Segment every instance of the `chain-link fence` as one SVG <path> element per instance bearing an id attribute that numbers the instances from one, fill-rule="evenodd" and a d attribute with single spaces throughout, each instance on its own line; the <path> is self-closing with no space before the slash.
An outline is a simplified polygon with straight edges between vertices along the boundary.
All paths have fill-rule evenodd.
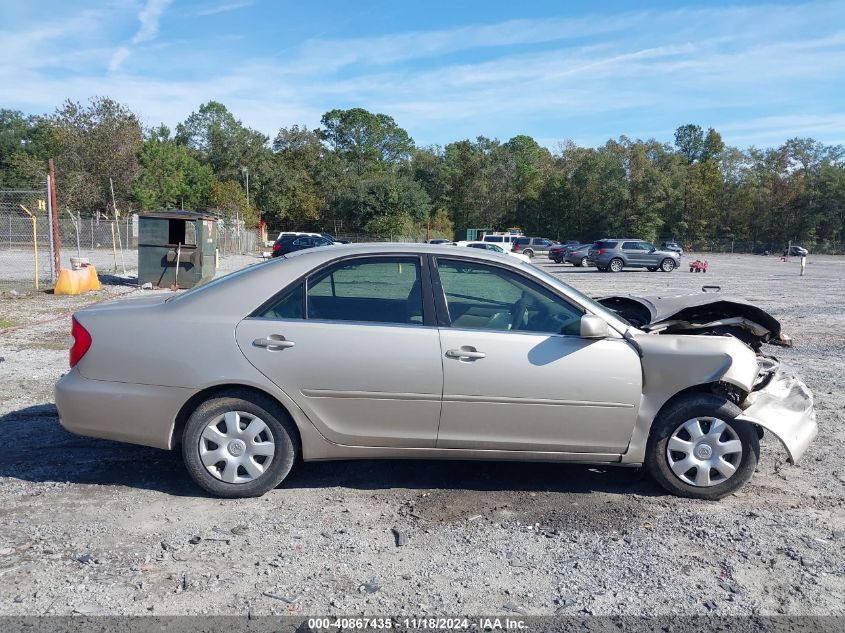
<path id="1" fill-rule="evenodd" d="M 0 288 L 35 288 L 48 287 L 54 278 L 51 223 L 48 212 L 48 196 L 46 183 L 29 189 L 0 190 Z"/>
<path id="2" fill-rule="evenodd" d="M 717 238 L 701 240 L 677 240 L 670 238 L 661 238 L 654 243 L 658 245 L 664 242 L 673 241 L 678 243 L 685 251 L 696 252 L 751 254 L 775 254 L 779 255 L 787 249 L 788 242 L 773 242 L 732 240 L 728 238 Z M 828 241 L 809 242 L 793 241 L 791 245 L 804 247 L 812 254 L 819 254 L 840 255 L 845 254 L 845 243 Z"/>
<path id="3" fill-rule="evenodd" d="M 132 275 L 137 269 L 137 217 L 132 215 L 120 216 L 116 219 L 102 216 L 75 216 L 66 212 L 64 217 L 59 218 L 59 232 L 61 243 L 61 259 L 62 267 L 70 267 L 70 257 L 87 258 L 90 264 L 94 266 L 98 272 L 107 274 L 114 273 Z"/>

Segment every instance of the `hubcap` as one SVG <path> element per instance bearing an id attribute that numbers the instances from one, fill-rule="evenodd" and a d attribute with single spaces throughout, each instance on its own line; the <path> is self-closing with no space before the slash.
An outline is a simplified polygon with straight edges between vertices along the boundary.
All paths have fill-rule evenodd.
<path id="1" fill-rule="evenodd" d="M 667 446 L 667 459 L 672 472 L 684 483 L 698 487 L 710 487 L 724 482 L 735 474 L 742 458 L 742 444 L 733 428 L 722 420 L 711 417 L 702 417 L 688 420 L 677 427 L 669 439 Z"/>
<path id="2" fill-rule="evenodd" d="M 201 460 L 208 472 L 221 481 L 236 484 L 247 483 L 261 477 L 266 471 L 272 462 L 275 451 L 275 444 L 273 436 L 266 423 L 255 415 L 241 411 L 231 411 L 214 418 L 208 423 L 201 435 L 198 448 Z"/>
<path id="3" fill-rule="evenodd" d="M 665 260 L 663 263 L 663 270 L 667 272 L 671 271 L 674 267 L 674 263 L 670 260 Z"/>
<path id="4" fill-rule="evenodd" d="M 611 268 L 614 272 L 618 272 L 621 271 L 622 267 L 622 263 L 618 260 L 614 260 L 611 264 Z"/>

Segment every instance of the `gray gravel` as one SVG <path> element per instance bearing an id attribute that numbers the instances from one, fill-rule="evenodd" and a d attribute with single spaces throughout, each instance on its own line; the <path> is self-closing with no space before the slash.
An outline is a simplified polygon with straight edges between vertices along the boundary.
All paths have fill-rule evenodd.
<path id="1" fill-rule="evenodd" d="M 587 293 L 644 292 L 714 283 L 773 312 L 796 341 L 794 349 L 774 351 L 798 369 L 816 394 L 821 435 L 798 466 L 786 465 L 778 442 L 765 438 L 760 466 L 752 482 L 736 495 L 712 504 L 668 497 L 640 470 L 545 464 L 376 461 L 299 464 L 284 486 L 260 499 L 225 501 L 205 497 L 190 481 L 175 453 L 73 436 L 58 427 L 51 387 L 67 366 L 66 339 L 71 311 L 93 301 L 138 291 L 116 278 L 96 297 L 6 296 L 0 301 L 0 327 L 19 326 L 0 335 L 0 428 L 4 440 L 0 465 L 0 614 L 305 614 L 309 613 L 520 614 L 844 614 L 845 606 L 845 446 L 843 377 L 845 344 L 845 258 L 811 257 L 807 277 L 799 278 L 797 264 L 767 257 L 712 255 L 708 274 L 625 272 L 615 275 L 543 263 L 546 268 Z M 255 260 L 231 258 L 229 269 Z"/>

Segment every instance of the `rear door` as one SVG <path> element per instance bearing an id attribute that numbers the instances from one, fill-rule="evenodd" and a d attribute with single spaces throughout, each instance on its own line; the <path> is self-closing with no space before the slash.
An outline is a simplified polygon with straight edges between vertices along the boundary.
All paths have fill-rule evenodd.
<path id="1" fill-rule="evenodd" d="M 621 249 L 625 257 L 626 264 L 632 266 L 647 266 L 646 256 L 645 258 L 646 253 L 639 241 L 624 241 L 621 245 Z"/>
<path id="2" fill-rule="evenodd" d="M 368 257 L 347 258 L 317 271 L 279 294 L 253 316 L 242 321 L 236 329 L 237 344 L 250 362 L 291 397 L 327 439 L 338 444 L 365 446 L 434 447 L 439 419 L 442 388 L 442 367 L 438 333 L 430 303 L 424 300 L 424 287 L 431 286 L 426 261 L 417 256 Z"/>

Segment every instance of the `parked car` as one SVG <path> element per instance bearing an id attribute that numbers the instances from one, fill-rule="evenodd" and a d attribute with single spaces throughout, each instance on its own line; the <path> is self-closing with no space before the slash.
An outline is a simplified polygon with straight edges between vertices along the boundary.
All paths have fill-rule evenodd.
<path id="1" fill-rule="evenodd" d="M 576 247 L 571 247 L 564 251 L 565 255 L 563 261 L 570 263 L 578 267 L 588 267 L 588 254 L 593 245 L 590 243 L 588 244 L 579 245 Z"/>
<path id="2" fill-rule="evenodd" d="M 514 251 L 523 253 L 529 257 L 533 257 L 536 255 L 547 255 L 550 251 L 557 243 L 547 238 L 533 237 L 523 237 L 521 236 L 516 238 L 513 243 L 513 249 Z"/>
<path id="3" fill-rule="evenodd" d="M 324 237 L 319 233 L 311 232 L 289 231 L 283 231 L 277 236 L 277 241 L 283 238 L 292 238 L 305 236 L 314 237 Z"/>
<path id="4" fill-rule="evenodd" d="M 428 243 L 431 244 L 435 245 L 442 244 L 453 244 L 455 243 L 451 240 L 439 238 L 434 238 L 436 239 L 432 239 L 428 240 Z"/>
<path id="5" fill-rule="evenodd" d="M 526 255 L 513 250 L 505 250 L 501 245 L 480 241 L 459 241 L 455 245 L 479 249 L 507 255 L 521 260 L 525 262 L 531 262 L 530 258 Z"/>
<path id="6" fill-rule="evenodd" d="M 807 257 L 808 253 L 808 250 L 800 246 L 794 245 L 789 247 L 783 251 L 783 256 Z"/>
<path id="7" fill-rule="evenodd" d="M 676 252 L 656 249 L 651 243 L 631 238 L 616 238 L 597 241 L 588 252 L 588 265 L 595 266 L 601 271 L 619 272 L 627 267 L 633 267 L 646 268 L 650 271 L 656 271 L 671 272 L 680 265 L 680 255 Z"/>
<path id="8" fill-rule="evenodd" d="M 297 251 L 310 248 L 333 245 L 334 243 L 321 236 L 301 235 L 303 236 L 283 237 L 275 242 L 272 248 L 272 258 L 274 258 Z"/>
<path id="9" fill-rule="evenodd" d="M 560 264 L 563 260 L 565 250 L 567 246 L 559 244 L 550 248 L 548 254 L 548 258 L 556 263 Z"/>
<path id="10" fill-rule="evenodd" d="M 61 424 L 73 433 L 179 451 L 196 484 L 221 498 L 263 495 L 284 480 L 297 460 L 376 458 L 535 460 L 646 466 L 655 479 L 673 494 L 715 500 L 737 490 L 753 476 L 764 430 L 780 438 L 792 462 L 799 459 L 817 433 L 811 394 L 800 380 L 735 337 L 718 335 L 723 298 L 712 292 L 696 302 L 696 313 L 716 319 L 710 326 L 670 333 L 659 326 L 647 332 L 648 317 L 637 327 L 619 313 L 591 299 L 536 267 L 482 249 L 408 244 L 361 244 L 305 250 L 254 265 L 175 296 L 160 294 L 98 304 L 73 315 L 70 371 L 57 382 L 55 398 Z M 126 332 L 144 344 L 126 346 Z M 780 326 L 769 323 L 764 338 Z"/>
<path id="11" fill-rule="evenodd" d="M 328 240 L 334 244 L 347 244 L 350 242 L 347 240 L 339 240 L 334 236 L 330 234 L 326 233 L 320 233 L 319 235 L 324 238 Z"/>
<path id="12" fill-rule="evenodd" d="M 572 241 L 570 240 L 563 244 L 556 244 L 549 250 L 548 257 L 556 263 L 562 263 L 565 259 L 569 252 L 581 246 L 585 246 L 589 244 L 581 244 L 576 241 Z"/>
<path id="13" fill-rule="evenodd" d="M 660 246 L 660 250 L 677 252 L 679 255 L 683 256 L 683 250 L 681 246 L 677 242 L 671 241 L 663 241 Z"/>
<path id="14" fill-rule="evenodd" d="M 521 236 L 512 234 L 487 234 L 482 237 L 481 241 L 498 244 L 506 250 L 512 250 L 514 241 Z"/>

